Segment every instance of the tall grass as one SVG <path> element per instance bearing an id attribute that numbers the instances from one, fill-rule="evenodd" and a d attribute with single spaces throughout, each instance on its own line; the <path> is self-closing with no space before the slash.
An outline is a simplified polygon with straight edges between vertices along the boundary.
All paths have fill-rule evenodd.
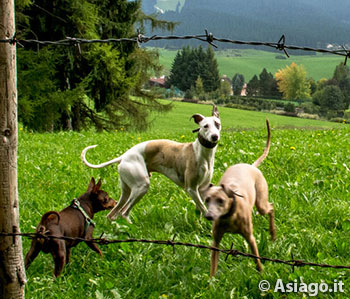
<path id="1" fill-rule="evenodd" d="M 184 247 L 171 248 L 148 244 L 123 244 L 100 246 L 104 256 L 101 258 L 84 244 L 79 244 L 72 252 L 71 261 L 58 279 L 53 279 L 53 261 L 50 255 L 40 254 L 27 271 L 26 298 L 236 298 L 283 297 L 282 293 L 261 293 L 258 288 L 258 281 L 268 279 L 272 285 L 280 278 L 286 283 L 296 281 L 333 283 L 334 279 L 342 280 L 345 285 L 346 294 L 324 294 L 324 298 L 333 297 L 349 297 L 349 271 L 306 267 L 292 269 L 286 266 L 264 262 L 264 273 L 257 273 L 253 259 L 229 258 L 225 263 L 224 256 L 220 257 L 218 274 L 216 278 L 209 278 L 210 252 Z M 291 260 L 292 253 L 295 259 L 332 264 L 350 264 L 348 235 L 350 231 L 349 174 L 349 145 L 350 131 L 346 125 L 341 126 L 324 122 L 317 123 L 312 130 L 305 128 L 306 124 L 300 126 L 299 119 L 275 117 L 269 115 L 272 131 L 272 142 L 270 154 L 260 168 L 268 181 L 270 200 L 274 205 L 276 215 L 277 239 L 274 243 L 269 240 L 268 219 L 253 212 L 254 232 L 261 255 Z M 89 162 L 97 163 L 116 157 L 135 144 L 149 139 L 166 138 L 188 143 L 196 137 L 190 131 L 197 126 L 188 120 L 190 115 L 197 113 L 208 115 L 210 108 L 206 106 L 177 104 L 172 112 L 164 116 L 157 116 L 152 130 L 142 133 L 119 131 L 98 134 L 90 132 L 75 133 L 37 134 L 19 131 L 19 191 L 22 232 L 33 232 L 43 213 L 49 210 L 60 210 L 85 191 L 91 176 L 103 179 L 103 187 L 113 198 L 118 199 L 120 191 L 116 166 L 100 169 L 89 169 L 80 162 L 80 151 L 87 145 L 96 144 L 100 145 L 88 153 Z M 194 204 L 186 193 L 162 175 L 154 174 L 151 179 L 151 187 L 148 193 L 131 211 L 132 225 L 121 219 L 111 222 L 106 219 L 107 212 L 96 213 L 95 220 L 97 224 L 94 235 L 98 236 L 104 232 L 107 238 L 130 238 L 168 239 L 176 235 L 176 240 L 211 245 L 211 224 L 196 213 Z M 227 166 L 240 162 L 253 163 L 262 152 L 266 141 L 265 114 L 250 112 L 245 116 L 243 111 L 219 108 L 224 128 L 216 156 L 213 182 L 217 183 Z M 241 236 L 226 234 L 221 246 L 228 249 L 232 243 L 238 250 L 249 251 L 247 244 Z M 30 240 L 23 238 L 24 253 L 29 249 Z M 279 127 L 292 121 L 296 127 L 288 129 Z M 292 298 L 299 298 L 303 294 L 288 294 Z"/>

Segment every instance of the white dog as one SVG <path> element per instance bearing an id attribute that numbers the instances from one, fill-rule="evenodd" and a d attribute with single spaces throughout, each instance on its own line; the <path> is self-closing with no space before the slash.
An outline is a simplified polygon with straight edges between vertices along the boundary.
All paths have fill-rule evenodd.
<path id="1" fill-rule="evenodd" d="M 199 113 L 192 116 L 196 122 L 200 127 L 192 132 L 198 132 L 198 136 L 193 143 L 180 143 L 169 140 L 152 140 L 140 143 L 131 148 L 119 157 L 104 163 L 96 165 L 91 164 L 87 161 L 85 156 L 87 151 L 92 148 L 96 147 L 96 145 L 86 147 L 82 152 L 81 157 L 84 163 L 91 168 L 101 168 L 115 163 L 119 164 L 118 169 L 122 191 L 120 199 L 118 203 L 106 217 L 113 219 L 120 215 L 129 221 L 129 213 L 132 208 L 146 193 L 150 185 L 150 172 L 158 172 L 163 174 L 180 186 L 190 195 L 203 215 L 208 212 L 201 198 L 201 192 L 207 188 L 212 178 L 216 148 L 217 143 L 220 138 L 221 124 L 218 111 L 214 104 L 211 117 L 205 117 Z"/>

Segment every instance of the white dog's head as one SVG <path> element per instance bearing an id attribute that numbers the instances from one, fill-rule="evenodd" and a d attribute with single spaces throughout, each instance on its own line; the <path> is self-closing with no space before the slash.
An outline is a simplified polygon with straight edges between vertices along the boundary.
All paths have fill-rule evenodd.
<path id="1" fill-rule="evenodd" d="M 203 146 L 211 148 L 215 147 L 220 138 L 221 124 L 219 113 L 216 106 L 214 104 L 212 111 L 212 116 L 210 117 L 204 117 L 203 115 L 199 114 L 195 114 L 192 116 L 197 124 L 199 124 L 200 128 L 193 131 L 194 132 L 198 132 L 198 137 L 200 142 Z"/>

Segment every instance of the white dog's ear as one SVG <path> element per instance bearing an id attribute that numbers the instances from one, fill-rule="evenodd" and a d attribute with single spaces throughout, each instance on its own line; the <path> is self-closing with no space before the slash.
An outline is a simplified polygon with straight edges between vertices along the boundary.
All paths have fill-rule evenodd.
<path id="1" fill-rule="evenodd" d="M 213 106 L 212 112 L 212 116 L 219 118 L 220 118 L 219 112 L 215 104 Z"/>
<path id="2" fill-rule="evenodd" d="M 193 118 L 194 118 L 195 121 L 198 125 L 204 118 L 204 116 L 200 114 L 196 114 L 192 115 L 190 119 Z"/>

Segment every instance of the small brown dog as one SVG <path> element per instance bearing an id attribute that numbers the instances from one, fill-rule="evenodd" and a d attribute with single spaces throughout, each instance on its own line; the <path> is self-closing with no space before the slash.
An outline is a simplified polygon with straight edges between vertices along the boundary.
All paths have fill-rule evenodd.
<path id="1" fill-rule="evenodd" d="M 95 213 L 104 210 L 111 209 L 116 205 L 116 201 L 109 197 L 108 193 L 100 189 L 101 185 L 101 180 L 96 184 L 94 178 L 91 178 L 87 191 L 77 199 L 74 199 L 71 205 L 59 212 L 54 211 L 50 211 L 44 214 L 35 232 L 48 236 L 81 238 L 88 239 L 92 239 L 93 229 L 95 225 L 92 219 Z M 54 273 L 57 278 L 59 276 L 65 264 L 69 263 L 71 248 L 77 245 L 81 241 L 77 240 L 72 240 L 50 239 L 38 238 L 32 240 L 31 247 L 26 256 L 25 261 L 25 266 L 27 270 L 29 266 L 41 251 L 52 254 L 55 264 L 55 268 Z M 102 256 L 102 253 L 95 243 L 86 241 L 85 242 L 88 246 Z"/>
<path id="2" fill-rule="evenodd" d="M 247 164 L 237 164 L 230 167 L 226 170 L 219 183 L 219 186 L 210 185 L 204 196 L 205 201 L 208 211 L 205 216 L 209 220 L 213 221 L 212 227 L 213 241 L 213 246 L 218 248 L 223 235 L 227 232 L 240 234 L 247 240 L 254 255 L 259 256 L 258 250 L 255 239 L 253 235 L 252 212 L 254 204 L 261 215 L 269 214 L 270 220 L 270 232 L 272 240 L 275 240 L 274 210 L 272 204 L 268 202 L 268 188 L 267 183 L 261 171 L 257 168 L 267 156 L 270 148 L 270 129 L 268 120 L 266 119 L 268 135 L 266 147 L 263 154 L 251 165 Z M 218 251 L 212 251 L 211 256 L 211 268 L 210 275 L 214 276 L 217 270 L 219 255 Z M 262 268 L 260 260 L 256 259 L 257 268 L 260 272 Z"/>

